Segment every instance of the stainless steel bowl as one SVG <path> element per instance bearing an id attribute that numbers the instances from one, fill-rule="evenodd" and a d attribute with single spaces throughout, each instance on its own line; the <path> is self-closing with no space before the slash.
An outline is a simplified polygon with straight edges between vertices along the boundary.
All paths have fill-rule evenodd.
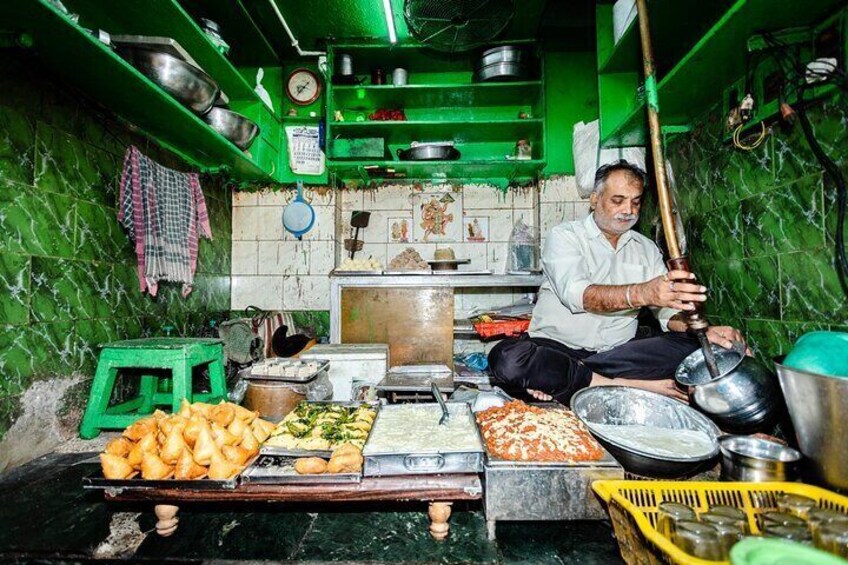
<path id="1" fill-rule="evenodd" d="M 721 432 L 708 418 L 682 403 L 660 394 L 626 386 L 603 386 L 583 389 L 572 397 L 571 408 L 599 441 L 628 472 L 647 477 L 674 478 L 689 476 L 711 466 L 719 453 L 718 438 Z M 661 457 L 606 437 L 593 428 L 593 424 L 632 425 L 643 425 L 674 429 L 683 429 L 703 431 L 714 440 L 714 448 L 708 455 L 699 458 L 683 457 Z"/>
<path id="2" fill-rule="evenodd" d="M 248 149 L 259 133 L 260 130 L 258 125 L 252 121 L 237 113 L 220 107 L 214 107 L 206 114 L 201 118 L 205 121 L 215 130 L 242 150 Z"/>
<path id="3" fill-rule="evenodd" d="M 169 54 L 148 49 L 124 45 L 118 45 L 117 50 L 120 55 L 143 74 L 179 101 L 201 115 L 209 111 L 219 94 L 219 88 L 216 82 L 208 75 L 198 68 L 180 59 Z"/>
<path id="4" fill-rule="evenodd" d="M 779 358 L 776 363 L 778 378 L 786 399 L 789 415 L 795 430 L 800 451 L 810 460 L 810 466 L 816 478 L 835 489 L 848 490 L 848 421 L 848 378 L 832 377 L 798 370 L 782 365 Z"/>
<path id="5" fill-rule="evenodd" d="M 397 149 L 398 159 L 402 161 L 441 161 L 458 160 L 462 154 L 454 147 L 450 145 L 440 144 L 428 144 L 424 143 L 407 149 Z"/>
<path id="6" fill-rule="evenodd" d="M 504 62 L 524 62 L 526 59 L 526 52 L 520 48 L 515 46 L 504 45 L 485 50 L 481 55 L 479 60 L 475 64 L 475 68 L 481 68 L 492 64 Z"/>
<path id="7" fill-rule="evenodd" d="M 705 413 L 725 431 L 740 434 L 759 432 L 770 432 L 785 411 L 785 407 L 777 379 L 765 366 L 754 358 L 746 356 L 744 345 L 737 342 L 732 349 L 728 350 L 712 344 L 720 374 L 718 378 L 712 379 L 704 361 L 703 352 L 700 348 L 685 358 L 676 371 L 675 378 L 678 384 L 688 390 L 690 404 Z"/>
<path id="8" fill-rule="evenodd" d="M 505 61 L 491 64 L 475 69 L 474 78 L 475 82 L 500 81 L 515 81 L 526 80 L 529 73 L 527 65 L 523 63 L 511 61 Z"/>
<path id="9" fill-rule="evenodd" d="M 719 439 L 720 449 L 722 454 L 721 471 L 722 480 L 749 482 L 792 481 L 798 478 L 799 465 L 802 455 L 796 450 L 772 441 L 748 436 L 726 436 Z"/>

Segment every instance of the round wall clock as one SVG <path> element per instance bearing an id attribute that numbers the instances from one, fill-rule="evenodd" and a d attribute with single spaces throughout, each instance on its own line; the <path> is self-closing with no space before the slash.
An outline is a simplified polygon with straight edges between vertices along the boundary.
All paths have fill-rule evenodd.
<path id="1" fill-rule="evenodd" d="M 299 68 L 291 72 L 286 82 L 286 93 L 289 99 L 294 103 L 300 105 L 307 105 L 312 103 L 319 97 L 321 90 L 321 83 L 317 74 L 309 69 Z"/>

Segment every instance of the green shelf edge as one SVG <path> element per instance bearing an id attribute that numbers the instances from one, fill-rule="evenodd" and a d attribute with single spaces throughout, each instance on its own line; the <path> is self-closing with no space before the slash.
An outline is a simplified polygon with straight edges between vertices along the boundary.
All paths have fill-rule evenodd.
<path id="1" fill-rule="evenodd" d="M 663 124 L 686 126 L 721 100 L 722 91 L 744 72 L 744 55 L 748 38 L 763 29 L 762 19 L 746 12 L 746 8 L 750 10 L 774 8 L 767 0 L 737 0 L 733 5 L 719 20 L 669 72 L 658 84 L 660 115 Z M 623 121 L 601 140 L 601 146 L 606 147 L 644 145 L 648 135 L 645 126 L 645 103 L 643 100 Z M 824 19 L 839 8 L 840 0 L 821 0 L 814 6 L 805 3 L 800 9 L 804 17 L 792 12 L 791 18 L 784 12 L 772 10 L 778 21 L 768 27 L 772 30 L 810 25 Z M 710 50 L 729 44 L 733 47 L 723 47 L 727 52 L 741 54 L 735 64 L 715 65 Z M 698 97 L 676 95 L 674 90 L 695 85 L 708 86 L 698 90 Z M 714 73 L 708 81 L 702 80 L 707 67 Z M 743 29 L 731 29 L 734 23 Z"/>
<path id="2" fill-rule="evenodd" d="M 134 125 L 147 135 L 191 164 L 205 171 L 217 171 L 227 169 L 239 175 L 241 180 L 271 180 L 271 172 L 264 170 L 234 145 L 212 129 L 189 109 L 183 106 L 119 56 L 65 16 L 46 0 L 38 0 L 7 7 L 14 14 L 16 9 L 30 10 L 31 27 L 24 31 L 31 32 L 39 28 L 43 33 L 32 33 L 35 40 L 34 48 L 62 76 L 120 117 Z M 103 88 L 95 89 L 83 77 L 94 72 L 92 67 L 86 69 L 86 64 L 92 61 L 101 72 L 103 64 L 107 69 L 107 86 L 112 92 L 104 92 Z M 56 47 L 40 50 L 46 31 L 52 31 L 50 38 L 63 37 L 68 43 L 61 43 L 61 52 L 57 52 Z M 152 120 L 137 109 L 150 105 L 156 109 L 157 120 Z M 122 99 L 110 96 L 120 91 L 125 101 L 115 111 L 113 101 Z M 174 120 L 185 128 L 180 135 L 175 135 Z M 97 77 L 103 82 L 103 73 L 97 71 Z M 201 144 L 196 143 L 198 139 L 206 141 Z"/>

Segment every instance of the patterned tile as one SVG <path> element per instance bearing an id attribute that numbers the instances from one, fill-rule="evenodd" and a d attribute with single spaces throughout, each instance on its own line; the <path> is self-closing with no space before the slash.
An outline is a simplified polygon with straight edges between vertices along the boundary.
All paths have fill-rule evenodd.
<path id="1" fill-rule="evenodd" d="M 824 244 L 821 184 L 820 175 L 811 175 L 793 183 L 781 186 L 772 191 L 742 201 L 742 209 L 744 225 L 744 247 L 747 256 L 752 256 L 795 251 L 814 248 Z"/>
<path id="2" fill-rule="evenodd" d="M 79 201 L 76 206 L 75 259 L 84 259 L 119 262 L 129 261 L 134 258 L 134 245 L 118 222 L 115 209 Z"/>
<path id="3" fill-rule="evenodd" d="M 0 324 L 24 324 L 29 322 L 29 299 L 30 265 L 28 256 L 8 253 L 0 253 L 0 290 L 2 294 L 0 298 Z"/>
<path id="4" fill-rule="evenodd" d="M 848 324 L 848 300 L 839 282 L 831 249 L 819 248 L 819 249 L 779 255 L 781 270 L 781 282 L 783 290 L 783 319 L 789 321 L 805 321 L 841 325 Z"/>
<path id="5" fill-rule="evenodd" d="M 21 185 L 8 185 L 0 197 L 0 241 L 5 249 L 16 252 L 63 257 L 72 257 L 74 251 L 75 201 L 69 197 L 52 193 L 39 193 Z"/>
<path id="6" fill-rule="evenodd" d="M 35 128 L 33 122 L 25 115 L 8 106 L 0 106 L 0 182 L 5 181 L 18 182 L 31 185 L 33 181 L 35 138 Z"/>
<path id="7" fill-rule="evenodd" d="M 737 259 L 742 259 L 743 249 L 743 233 L 742 210 L 738 204 L 726 206 L 712 210 L 704 215 L 690 217 L 688 224 L 688 236 L 692 258 L 698 262 Z"/>
<path id="8" fill-rule="evenodd" d="M 32 272 L 31 281 L 32 301 L 31 306 L 33 321 L 54 321 L 112 317 L 112 309 L 111 266 L 104 263 L 84 262 L 34 257 L 32 261 Z"/>

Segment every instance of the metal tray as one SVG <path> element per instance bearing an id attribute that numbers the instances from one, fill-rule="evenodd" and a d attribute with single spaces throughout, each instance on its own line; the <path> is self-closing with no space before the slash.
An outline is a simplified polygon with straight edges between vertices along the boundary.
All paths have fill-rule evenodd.
<path id="1" fill-rule="evenodd" d="M 469 406 L 463 403 L 466 409 L 465 416 L 471 420 L 472 428 L 480 446 L 480 451 L 465 451 L 446 449 L 436 449 L 422 453 L 401 452 L 379 453 L 367 453 L 368 447 L 367 441 L 363 452 L 364 460 L 363 477 L 433 474 L 468 473 L 481 473 L 484 469 L 484 450 L 483 443 Z M 398 405 L 390 405 L 385 407 L 379 412 L 369 439 L 378 427 L 383 413 L 397 408 Z M 448 403 L 454 405 L 461 403 Z"/>
<path id="2" fill-rule="evenodd" d="M 334 269 L 334 270 L 330 272 L 330 276 L 338 277 L 345 276 L 380 276 L 384 273 L 382 270 L 378 271 L 361 271 L 339 270 Z"/>
<path id="3" fill-rule="evenodd" d="M 306 376 L 297 376 L 257 375 L 251 374 L 253 366 L 240 373 L 240 377 L 246 380 L 279 381 L 285 382 L 302 383 L 310 381 L 323 371 L 326 371 L 329 367 L 330 362 L 328 360 L 310 359 L 309 362 L 317 362 L 320 364 L 318 369 L 314 372 Z M 273 364 L 294 364 L 301 365 L 307 362 L 294 359 L 280 358 L 285 360 Z"/>
<path id="4" fill-rule="evenodd" d="M 241 475 L 241 484 L 323 484 L 356 483 L 361 482 L 361 473 L 347 473 L 300 475 L 294 469 L 294 463 L 297 457 L 279 455 L 261 454 Z"/>
<path id="5" fill-rule="evenodd" d="M 383 275 L 404 276 L 426 276 L 434 274 L 432 269 L 425 269 L 423 270 L 384 270 Z"/>

